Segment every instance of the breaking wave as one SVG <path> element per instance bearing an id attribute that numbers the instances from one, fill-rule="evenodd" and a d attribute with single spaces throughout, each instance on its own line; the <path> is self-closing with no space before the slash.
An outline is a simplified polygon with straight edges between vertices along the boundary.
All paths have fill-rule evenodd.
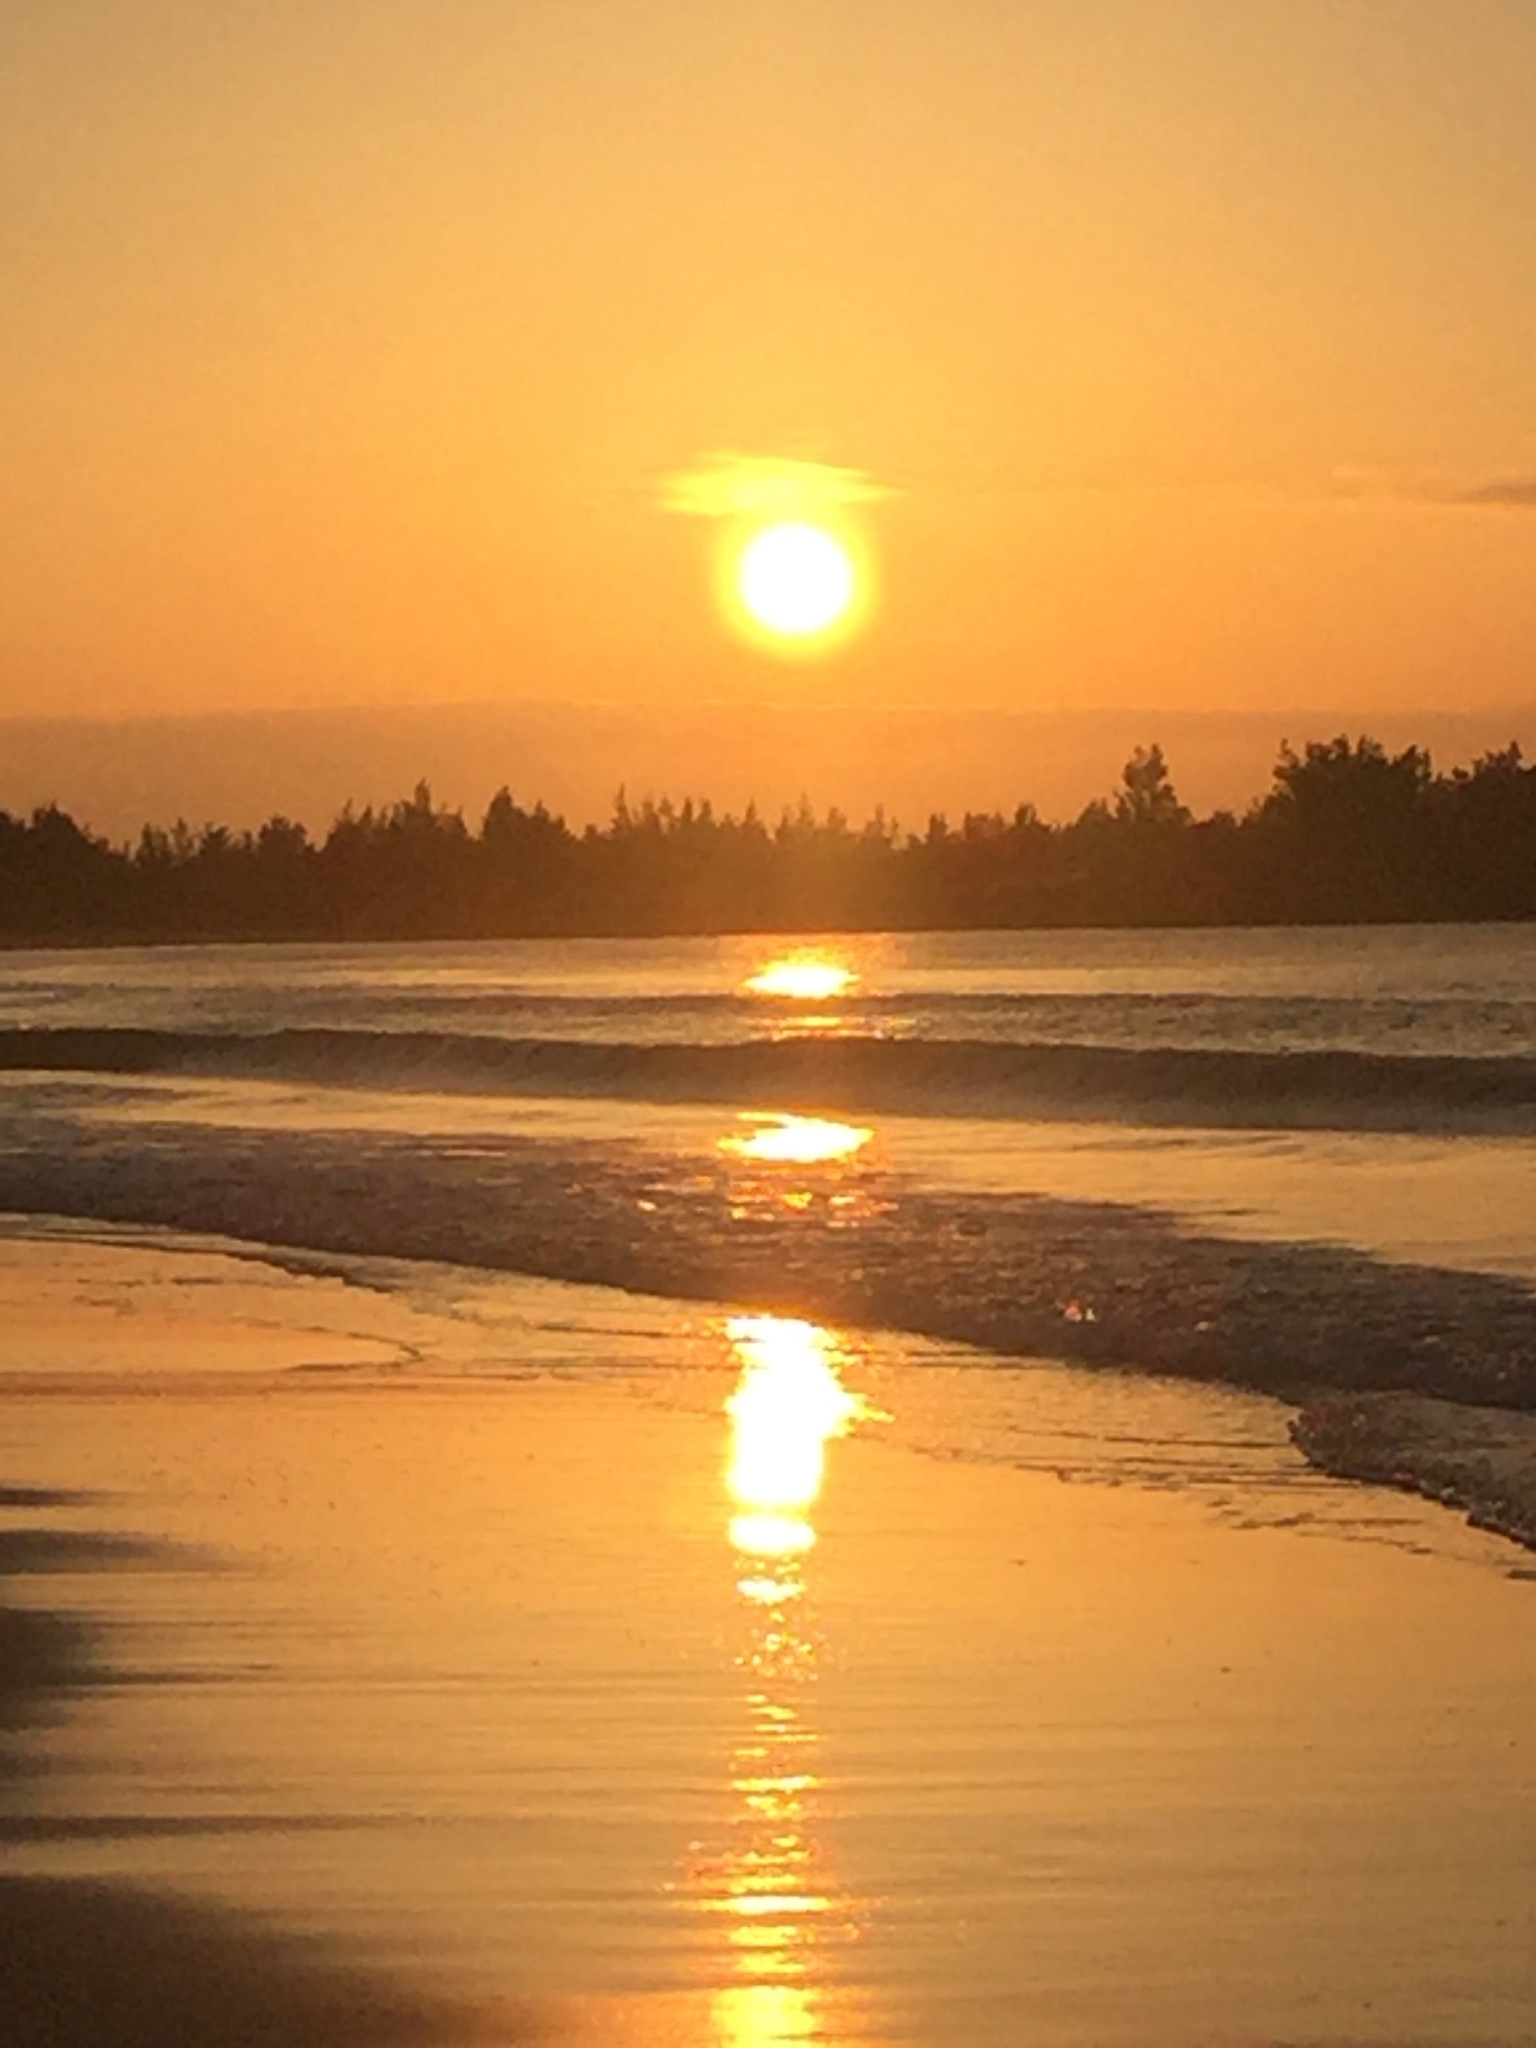
<path id="1" fill-rule="evenodd" d="M 809 1035 L 726 1044 L 663 1044 L 373 1030 L 297 1029 L 244 1033 L 65 1028 L 0 1030 L 0 1070 L 216 1077 L 364 1088 L 830 1109 L 909 1116 L 1069 1118 L 1209 1126 L 1483 1132 L 1516 1135 L 1536 1132 L 1536 1057 L 1371 1053 L 1339 1049 L 1282 1051 Z"/>

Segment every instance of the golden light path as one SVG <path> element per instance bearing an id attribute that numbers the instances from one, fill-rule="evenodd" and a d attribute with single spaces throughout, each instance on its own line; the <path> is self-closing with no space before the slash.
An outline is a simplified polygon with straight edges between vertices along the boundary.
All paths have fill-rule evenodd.
<path id="1" fill-rule="evenodd" d="M 781 2048 L 781 2044 L 824 2041 L 815 2000 L 803 1987 L 792 1985 L 756 1984 L 725 1990 L 714 1999 L 711 2017 L 717 2048 Z"/>
<path id="2" fill-rule="evenodd" d="M 860 978 L 851 968 L 820 954 L 797 953 L 776 959 L 745 980 L 743 988 L 758 995 L 810 1002 L 826 1001 L 849 992 Z"/>
<path id="3" fill-rule="evenodd" d="M 827 1444 L 874 1411 L 841 1380 L 847 1354 L 832 1333 L 810 1322 L 764 1315 L 731 1318 L 726 1332 L 741 1364 L 738 1381 L 726 1404 L 732 1428 L 725 1483 L 733 1511 L 729 1530 L 751 1633 L 740 1662 L 747 1675 L 748 1729 L 731 1758 L 731 1788 L 738 1807 L 732 1849 L 702 1875 L 705 1909 L 725 1915 L 738 1980 L 713 2000 L 712 2020 L 719 2048 L 755 2048 L 825 2039 L 812 1963 L 816 1943 L 856 1936 L 851 1905 L 839 1897 L 813 1831 L 814 1804 L 821 1782 L 816 1766 L 817 1731 L 805 1712 L 817 1660 L 812 1632 L 796 1615 L 806 1591 L 801 1569 L 817 1538 L 811 1516 L 824 1482 Z"/>

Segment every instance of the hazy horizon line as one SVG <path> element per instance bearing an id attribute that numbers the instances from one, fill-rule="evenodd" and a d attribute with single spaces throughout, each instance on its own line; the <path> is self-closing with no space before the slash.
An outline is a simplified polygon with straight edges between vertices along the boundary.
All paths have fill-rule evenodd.
<path id="1" fill-rule="evenodd" d="M 0 731 L 8 727 L 134 725 L 351 717 L 385 718 L 418 713 L 440 716 L 466 712 L 618 712 L 629 718 L 651 720 L 704 711 L 765 713 L 808 720 L 827 715 L 955 721 L 1004 718 L 1025 720 L 1160 719 L 1194 723 L 1229 720 L 1251 724 L 1276 719 L 1324 718 L 1398 723 L 1418 719 L 1459 723 L 1536 715 L 1536 696 L 1454 707 L 1405 703 L 1388 706 L 1298 701 L 1267 706 L 1172 706 L 1113 700 L 1094 704 L 914 704 L 837 699 L 806 702 L 770 697 L 711 696 L 640 703 L 615 697 L 487 697 L 393 700 L 383 703 L 351 700 L 322 704 L 114 711 L 0 712 Z"/>

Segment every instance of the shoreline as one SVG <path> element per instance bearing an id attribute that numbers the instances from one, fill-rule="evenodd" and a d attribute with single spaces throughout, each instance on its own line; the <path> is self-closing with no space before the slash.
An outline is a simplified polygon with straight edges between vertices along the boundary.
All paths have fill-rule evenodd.
<path id="1" fill-rule="evenodd" d="M 1536 1293 L 1509 1276 L 1393 1261 L 1341 1246 L 1219 1236 L 1133 1204 L 919 1188 L 897 1172 L 837 1165 L 796 1168 L 788 1178 L 767 1167 L 673 1156 L 640 1144 L 477 1136 L 438 1142 L 376 1131 L 322 1132 L 151 1122 L 77 1124 L 44 1115 L 9 1133 L 0 1164 L 0 1211 L 157 1226 L 310 1253 L 394 1257 L 573 1281 L 686 1301 L 729 1301 L 970 1345 L 1005 1356 L 1041 1356 L 1218 1381 L 1304 1403 L 1308 1392 L 1401 1390 L 1474 1405 L 1536 1410 Z"/>
<path id="2" fill-rule="evenodd" d="M 1388 1391 L 1377 1393 L 1331 1395 L 1304 1405 L 1291 1425 L 1292 1440 L 1316 1468 L 1335 1477 L 1390 1487 L 1417 1495 L 1464 1515 L 1470 1526 L 1499 1535 L 1529 1550 L 1536 1550 L 1536 1416 Z"/>
<path id="3" fill-rule="evenodd" d="M 0 1210 L 193 1231 L 305 1257 L 390 1257 L 603 1286 L 685 1302 L 745 1302 L 764 1310 L 974 1346 L 1003 1360 L 1042 1357 L 1221 1384 L 1276 1396 L 1296 1408 L 1293 1439 L 1317 1471 L 1420 1493 L 1536 1550 L 1536 1457 L 1487 1453 L 1501 1415 L 1536 1412 L 1536 1293 L 1511 1276 L 1419 1265 L 1323 1244 L 1229 1238 L 1127 1203 L 917 1187 L 901 1173 L 855 1162 L 781 1171 L 709 1157 L 681 1158 L 640 1142 L 506 1137 L 489 1130 L 437 1140 L 379 1130 L 316 1131 L 144 1121 L 84 1123 L 45 1114 L 12 1125 L 0 1163 Z"/>

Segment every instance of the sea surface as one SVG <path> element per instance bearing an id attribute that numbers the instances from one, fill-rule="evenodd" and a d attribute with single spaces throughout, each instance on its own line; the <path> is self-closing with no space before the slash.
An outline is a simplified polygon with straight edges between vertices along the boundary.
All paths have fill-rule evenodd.
<path id="1" fill-rule="evenodd" d="M 199 947 L 0 955 L 0 1211 L 167 1229 L 317 1255 L 426 1262 L 820 1317 L 1009 1358 L 1046 1356 L 1302 1396 L 1310 1387 L 1394 1387 L 1497 1406 L 1536 1407 L 1536 926 L 1486 926 L 480 943 L 449 946 Z"/>
<path id="2" fill-rule="evenodd" d="M 601 1182 L 643 1153 L 663 1185 L 683 1183 L 702 1166 L 759 1169 L 757 1197 L 809 1171 L 815 1200 L 929 1191 L 1061 1198 L 1113 1219 L 1133 1208 L 1231 1238 L 1346 1246 L 1391 1260 L 1536 1280 L 1536 926 L 1413 927 L 1249 931 L 1006 933 L 368 946 L 189 947 L 0 954 L 0 1162 L 65 1156 L 91 1138 L 98 1172 L 114 1131 L 215 1175 L 229 1167 L 232 1130 L 303 1145 L 306 1168 L 334 1163 L 367 1132 L 377 1168 L 373 1243 L 354 1201 L 359 1250 L 405 1253 L 385 1183 L 430 1150 L 440 1171 L 495 1155 Z M 136 1202 L 122 1172 L 113 1217 L 217 1228 L 221 1221 Z M 72 1214 L 75 1200 L 56 1175 L 47 1192 Z"/>
<path id="3" fill-rule="evenodd" d="M 752 1042 L 813 1030 L 851 1037 L 936 1040 L 953 1046 L 958 1062 L 976 1042 L 1295 1054 L 1330 1050 L 1474 1058 L 1536 1055 L 1536 927 L 1420 926 L 1233 930 L 1012 932 L 494 942 L 410 945 L 186 947 L 8 954 L 0 968 L 0 1024 L 248 1033 L 303 1028 L 685 1047 Z M 843 969 L 845 981 L 762 983 L 763 970 L 776 961 Z"/>
<path id="4" fill-rule="evenodd" d="M 58 1721 L 0 1753 L 0 1830 L 28 1884 L 106 1881 L 132 1901 L 169 2002 L 229 1969 L 221 1940 L 163 1905 L 188 1898 L 329 1936 L 457 1994 L 551 2002 L 545 2038 L 770 2048 L 770 2044 L 1479 2044 L 1536 2039 L 1532 1727 L 1536 1674 L 1529 1556 L 1431 1503 L 1323 1477 L 1289 1441 L 1290 1404 L 1313 1387 L 1401 1384 L 1520 1404 L 1536 1380 L 1536 930 L 1001 935 L 347 948 L 207 948 L 0 955 L 0 1530 L 9 1597 L 89 1630 L 99 1664 L 12 1718 Z"/>

